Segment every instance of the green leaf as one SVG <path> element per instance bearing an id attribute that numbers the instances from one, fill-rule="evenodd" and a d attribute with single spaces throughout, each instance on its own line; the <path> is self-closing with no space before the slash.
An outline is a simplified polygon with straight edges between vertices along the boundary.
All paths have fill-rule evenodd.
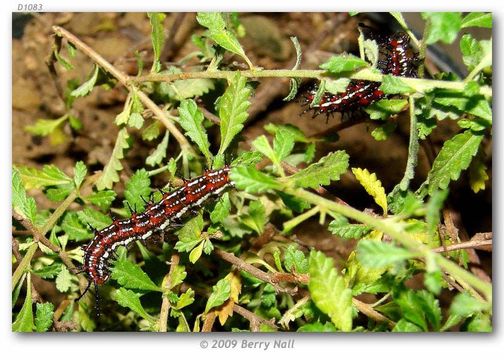
<path id="1" fill-rule="evenodd" d="M 489 311 L 491 308 L 488 303 L 478 300 L 467 293 L 464 292 L 457 295 L 453 300 L 450 307 L 449 311 L 451 315 L 459 316 L 465 318 L 470 316 L 476 313 L 484 311 Z"/>
<path id="2" fill-rule="evenodd" d="M 265 224 L 267 223 L 266 211 L 263 204 L 259 199 L 254 201 L 250 202 L 247 214 L 241 218 L 242 223 L 253 230 L 258 234 L 260 234 L 263 232 Z"/>
<path id="3" fill-rule="evenodd" d="M 289 124 L 284 124 L 280 125 L 272 123 L 267 124 L 263 128 L 269 133 L 275 135 L 281 130 L 286 133 L 289 133 L 289 137 L 293 138 L 294 142 L 309 143 L 310 141 L 303 132 L 297 127 L 293 125 Z"/>
<path id="4" fill-rule="evenodd" d="M 471 12 L 463 18 L 461 24 L 461 28 L 474 27 L 492 28 L 492 13 L 475 12 Z"/>
<path id="5" fill-rule="evenodd" d="M 150 180 L 149 173 L 144 169 L 138 169 L 135 173 L 126 183 L 126 188 L 124 192 L 125 200 L 129 203 L 130 207 L 139 212 L 144 210 L 145 203 L 143 199 L 148 199 L 150 195 L 151 191 L 150 186 L 151 182 Z"/>
<path id="6" fill-rule="evenodd" d="M 467 325 L 467 331 L 472 332 L 493 332 L 491 320 L 489 315 L 479 313 L 481 314 L 476 314 L 469 322 Z"/>
<path id="7" fill-rule="evenodd" d="M 128 126 L 138 129 L 141 129 L 144 123 L 144 119 L 140 112 L 132 112 L 129 116 L 128 120 L 127 122 Z"/>
<path id="8" fill-rule="evenodd" d="M 103 214 L 100 212 L 88 207 L 87 206 L 84 210 L 76 212 L 79 219 L 83 224 L 87 224 L 96 229 L 102 229 L 106 227 L 112 223 L 112 219 L 108 216 Z"/>
<path id="9" fill-rule="evenodd" d="M 303 274 L 308 272 L 309 267 L 308 266 L 308 260 L 305 255 L 302 251 L 298 250 L 298 246 L 294 244 L 290 244 L 286 249 L 284 255 L 284 264 L 287 271 L 292 272 Z"/>
<path id="10" fill-rule="evenodd" d="M 83 161 L 79 161 L 75 164 L 74 171 L 74 179 L 75 187 L 78 189 L 82 183 L 87 173 L 87 168 Z"/>
<path id="11" fill-rule="evenodd" d="M 205 313 L 208 313 L 209 310 L 213 308 L 222 305 L 230 297 L 231 293 L 231 283 L 229 279 L 223 278 L 217 282 L 217 284 L 212 287 L 212 292 L 208 299 L 205 309 Z"/>
<path id="12" fill-rule="evenodd" d="M 160 58 L 163 47 L 164 41 L 164 20 L 167 16 L 163 13 L 156 12 L 152 13 L 147 13 L 149 18 L 151 26 L 151 38 L 153 49 L 154 57 L 151 72 L 159 72 L 161 68 Z"/>
<path id="13" fill-rule="evenodd" d="M 197 245 L 201 242 L 201 233 L 204 227 L 204 223 L 203 218 L 201 214 L 189 220 L 177 233 L 179 240 L 175 245 L 175 249 L 181 252 L 189 252 Z"/>
<path id="14" fill-rule="evenodd" d="M 119 180 L 118 172 L 123 169 L 123 167 L 120 160 L 124 158 L 124 150 L 129 148 L 129 142 L 128 144 L 129 135 L 126 128 L 122 128 L 119 132 L 117 136 L 113 151 L 110 159 L 103 171 L 103 172 L 96 185 L 98 190 L 111 189 L 114 182 L 118 182 Z"/>
<path id="15" fill-rule="evenodd" d="M 435 331 L 439 331 L 441 324 L 441 310 L 438 299 L 435 298 L 433 294 L 425 290 L 420 290 L 416 294 L 420 300 L 420 306 L 426 318 L 431 325 L 432 329 Z"/>
<path id="16" fill-rule="evenodd" d="M 471 34 L 465 34 L 461 37 L 460 44 L 460 48 L 462 55 L 462 59 L 464 63 L 467 67 L 470 72 L 485 58 L 489 59 L 485 65 L 490 66 L 492 62 L 491 56 L 492 52 L 492 46 L 491 40 L 478 40 L 474 38 Z"/>
<path id="17" fill-rule="evenodd" d="M 408 105 L 408 101 L 404 99 L 382 99 L 374 103 L 364 109 L 370 116 L 371 120 L 385 120 L 389 118 L 393 114 L 399 113 L 404 110 L 407 105 Z"/>
<path id="18" fill-rule="evenodd" d="M 34 327 L 33 315 L 32 306 L 32 294 L 31 289 L 32 285 L 31 280 L 31 274 L 28 272 L 27 280 L 26 295 L 21 309 L 17 315 L 16 319 L 12 325 L 12 331 L 17 332 L 32 332 Z"/>
<path id="19" fill-rule="evenodd" d="M 252 142 L 252 144 L 256 150 L 260 152 L 272 161 L 273 163 L 278 164 L 279 162 L 276 154 L 265 135 L 262 135 L 258 137 Z"/>
<path id="20" fill-rule="evenodd" d="M 273 142 L 273 148 L 277 157 L 278 161 L 284 160 L 292 151 L 294 147 L 294 143 L 295 139 L 291 131 L 288 130 L 284 127 L 280 127 L 276 133 Z"/>
<path id="21" fill-rule="evenodd" d="M 184 80 L 177 80 L 167 85 L 167 89 L 165 90 L 169 97 L 176 100 L 181 101 L 185 99 L 188 99 L 202 96 L 215 88 L 214 82 L 210 79 L 188 79 Z"/>
<path id="22" fill-rule="evenodd" d="M 420 327 L 424 331 L 428 331 L 424 310 L 422 307 L 422 300 L 412 289 L 408 289 L 400 292 L 399 295 L 394 298 L 395 301 L 399 306 L 403 315 L 404 319 Z"/>
<path id="23" fill-rule="evenodd" d="M 159 137 L 161 131 L 160 127 L 160 123 L 159 121 L 155 121 L 148 125 L 142 132 L 142 139 L 147 141 L 151 141 Z"/>
<path id="24" fill-rule="evenodd" d="M 441 190 L 435 190 L 432 194 L 426 208 L 426 221 L 428 225 L 428 228 L 431 234 L 435 234 L 440 221 L 440 213 L 443 207 L 444 202 L 448 194 L 448 190 L 439 191 Z"/>
<path id="25" fill-rule="evenodd" d="M 334 325 L 341 331 L 352 331 L 352 290 L 345 287 L 343 276 L 339 276 L 338 272 L 335 268 L 333 259 L 326 256 L 321 252 L 312 250 L 309 257 L 309 272 L 310 278 L 308 286 L 313 301 L 320 310 L 329 316 Z"/>
<path id="26" fill-rule="evenodd" d="M 189 261 L 194 264 L 201 257 L 205 243 L 203 240 L 202 242 L 200 242 L 198 246 L 194 247 L 191 251 L 189 255 Z"/>
<path id="27" fill-rule="evenodd" d="M 196 20 L 200 23 L 199 24 L 209 29 L 205 35 L 211 39 L 220 46 L 229 51 L 242 57 L 252 69 L 253 67 L 249 60 L 246 56 L 243 49 L 235 35 L 230 31 L 226 29 L 226 24 L 221 14 L 216 12 L 212 13 L 198 13 Z"/>
<path id="28" fill-rule="evenodd" d="M 489 178 L 487 171 L 488 169 L 483 161 L 482 156 L 478 154 L 475 158 L 471 163 L 469 170 L 469 176 L 471 189 L 472 189 L 474 193 L 478 193 L 481 190 L 485 190 L 486 186 L 486 182 Z"/>
<path id="29" fill-rule="evenodd" d="M 26 167 L 22 167 L 18 168 L 19 173 L 26 189 L 36 189 L 48 186 L 52 186 L 65 185 L 73 182 L 73 180 L 62 171 L 54 165 L 44 165 L 41 171 L 35 168 Z"/>
<path id="30" fill-rule="evenodd" d="M 372 196 L 376 203 L 382 208 L 385 215 L 387 214 L 387 200 L 385 190 L 382 185 L 380 180 L 378 180 L 375 173 L 369 173 L 368 169 L 353 168 L 352 167 L 352 171 L 356 178 L 359 182 L 364 188 L 368 194 Z"/>
<path id="31" fill-rule="evenodd" d="M 461 12 L 425 12 L 421 14 L 423 19 L 429 21 L 428 30 L 425 40 L 428 45 L 441 41 L 447 44 L 451 44 L 456 38 L 461 27 L 462 23 Z"/>
<path id="32" fill-rule="evenodd" d="M 445 97 L 439 96 L 434 99 L 434 102 L 443 106 L 455 108 L 460 111 L 479 117 L 485 120 L 489 123 L 487 126 L 491 126 L 492 118 L 492 111 L 489 104 L 487 100 L 483 97 L 478 96 L 469 98 L 457 96 L 449 97 L 451 96 Z"/>
<path id="33" fill-rule="evenodd" d="M 439 295 L 442 289 L 443 281 L 442 273 L 439 269 L 435 271 L 427 272 L 424 276 L 424 283 L 427 289 L 431 292 L 436 295 Z"/>
<path id="34" fill-rule="evenodd" d="M 47 136 L 53 133 L 57 130 L 61 128 L 61 127 L 68 118 L 68 114 L 66 114 L 57 119 L 37 119 L 35 124 L 26 126 L 25 130 L 31 134 L 41 136 Z"/>
<path id="35" fill-rule="evenodd" d="M 210 145 L 206 131 L 203 125 L 204 116 L 193 99 L 183 100 L 178 108 L 179 112 L 179 123 L 186 132 L 184 133 L 195 142 L 209 163 L 212 157 L 210 151 Z"/>
<path id="36" fill-rule="evenodd" d="M 77 88 L 73 90 L 70 94 L 71 96 L 76 97 L 82 97 L 87 95 L 91 92 L 97 81 L 99 72 L 100 70 L 99 66 L 95 65 L 93 72 L 89 79 Z"/>
<path id="37" fill-rule="evenodd" d="M 414 255 L 405 249 L 397 247 L 391 244 L 373 240 L 360 240 L 357 246 L 357 259 L 364 265 L 373 268 L 385 267 L 386 266 L 401 262 L 414 256 Z"/>
<path id="38" fill-rule="evenodd" d="M 341 237 L 345 239 L 359 239 L 366 235 L 373 229 L 367 225 L 361 224 L 350 224 L 347 218 L 343 216 L 338 216 L 338 218 L 330 222 L 328 229 L 331 233 L 337 236 Z"/>
<path id="39" fill-rule="evenodd" d="M 66 267 L 62 267 L 61 270 L 56 279 L 56 288 L 61 292 L 66 292 L 70 289 L 71 285 L 72 276 Z"/>
<path id="40" fill-rule="evenodd" d="M 255 167 L 238 166 L 231 169 L 231 179 L 235 184 L 236 187 L 246 191 L 252 193 L 264 192 L 268 190 L 278 190 L 282 187 L 275 179 L 255 169 Z"/>
<path id="41" fill-rule="evenodd" d="M 390 75 L 384 75 L 383 78 L 382 83 L 379 89 L 383 91 L 386 94 L 405 94 L 414 93 L 416 89 L 414 89 L 407 84 L 401 79 Z"/>
<path id="42" fill-rule="evenodd" d="M 261 161 L 262 157 L 262 156 L 259 152 L 255 151 L 248 151 L 242 153 L 231 162 L 231 167 L 235 167 L 239 165 L 246 166 L 254 166 L 259 162 Z"/>
<path id="43" fill-rule="evenodd" d="M 210 214 L 210 218 L 213 224 L 219 223 L 229 216 L 230 211 L 231 207 L 231 203 L 229 197 L 229 193 L 225 193 L 217 202 L 213 210 Z"/>
<path id="44" fill-rule="evenodd" d="M 25 189 L 23 185 L 19 171 L 15 168 L 13 168 L 12 173 L 12 205 L 15 211 L 22 216 L 27 219 L 34 223 L 37 212 L 36 204 L 34 199 L 27 196 Z"/>
<path id="45" fill-rule="evenodd" d="M 61 226 L 67 235 L 70 240 L 83 240 L 92 238 L 93 234 L 80 222 L 78 215 L 74 212 L 68 212 L 64 217 Z"/>
<path id="46" fill-rule="evenodd" d="M 315 189 L 322 185 L 329 185 L 331 181 L 335 181 L 339 180 L 341 175 L 347 171 L 349 156 L 345 151 L 340 150 L 333 153 L 331 153 L 320 159 L 317 163 L 313 164 L 293 175 L 288 178 L 293 180 L 298 187 L 309 187 Z"/>
<path id="47" fill-rule="evenodd" d="M 46 332 L 51 326 L 53 322 L 54 309 L 54 305 L 49 302 L 44 303 L 37 303 L 36 305 L 35 328 L 36 332 Z"/>
<path id="48" fill-rule="evenodd" d="M 187 274 L 183 265 L 177 265 L 173 271 L 171 277 L 171 281 L 170 285 L 171 285 L 170 289 L 171 289 L 181 284 L 185 278 L 186 278 Z"/>
<path id="49" fill-rule="evenodd" d="M 129 289 L 132 289 L 148 291 L 162 291 L 160 287 L 156 285 L 140 267 L 136 264 L 129 261 L 125 259 L 120 259 L 115 262 L 112 272 L 111 277 L 115 280 L 122 286 Z"/>
<path id="50" fill-rule="evenodd" d="M 392 330 L 392 332 L 402 332 L 407 333 L 420 332 L 424 332 L 421 328 L 414 324 L 404 319 L 400 319 L 396 324 Z"/>
<path id="51" fill-rule="evenodd" d="M 335 326 L 330 322 L 325 322 L 323 325 L 321 322 L 317 321 L 312 323 L 307 323 L 301 326 L 297 329 L 297 332 L 313 332 L 317 333 L 326 332 L 336 332 L 337 330 Z"/>
<path id="52" fill-rule="evenodd" d="M 114 300 L 120 305 L 130 309 L 143 318 L 151 323 L 155 323 L 155 318 L 146 312 L 141 303 L 140 298 L 141 294 L 136 293 L 130 290 L 124 288 L 120 288 L 114 292 L 113 295 Z"/>
<path id="53" fill-rule="evenodd" d="M 84 198 L 85 201 L 88 201 L 93 204 L 98 206 L 103 210 L 105 210 L 109 208 L 111 204 L 114 200 L 116 196 L 116 193 L 112 190 L 104 190 L 102 191 L 98 191 L 91 194 L 85 197 Z"/>
<path id="54" fill-rule="evenodd" d="M 451 181 L 459 178 L 462 171 L 468 168 L 473 157 L 477 152 L 483 136 L 474 134 L 470 131 L 466 131 L 457 135 L 446 141 L 435 160 L 426 181 L 423 186 L 427 185 L 429 194 L 431 194 L 437 189 L 446 189 Z"/>
<path id="55" fill-rule="evenodd" d="M 61 263 L 52 263 L 54 264 L 44 266 L 39 269 L 35 270 L 32 270 L 32 273 L 44 279 L 53 279 L 56 275 L 60 273 L 62 265 Z"/>
<path id="56" fill-rule="evenodd" d="M 344 72 L 351 72 L 356 70 L 362 68 L 369 66 L 367 62 L 360 58 L 350 54 L 346 55 L 341 55 L 333 56 L 325 63 L 319 66 L 321 69 L 326 70 L 331 74 L 338 75 Z"/>
<path id="57" fill-rule="evenodd" d="M 146 160 L 146 164 L 153 166 L 160 164 L 162 162 L 166 155 L 168 144 L 169 137 L 169 133 L 167 130 L 162 140 L 158 145 L 154 151 L 148 156 Z"/>
<path id="58" fill-rule="evenodd" d="M 182 308 L 192 304 L 194 301 L 194 291 L 190 287 L 187 291 L 180 295 L 180 297 L 177 302 L 175 306 L 176 309 L 182 309 Z"/>
<path id="59" fill-rule="evenodd" d="M 248 116 L 247 110 L 248 110 L 250 103 L 249 98 L 252 90 L 247 85 L 247 79 L 237 72 L 224 93 L 219 99 L 216 104 L 221 121 L 220 126 L 221 138 L 221 142 L 218 154 L 223 154 L 230 144 L 233 139 L 243 128 L 243 124 Z"/>

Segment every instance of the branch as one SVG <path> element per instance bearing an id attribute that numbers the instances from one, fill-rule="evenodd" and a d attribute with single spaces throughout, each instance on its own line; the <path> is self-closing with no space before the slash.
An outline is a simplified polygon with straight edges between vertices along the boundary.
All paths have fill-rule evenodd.
<path id="1" fill-rule="evenodd" d="M 159 319 L 159 332 L 167 332 L 167 327 L 170 304 L 167 294 L 163 293 L 161 309 Z M 165 277 L 163 281 L 163 289 L 167 289 L 169 291 L 171 288 L 171 277 L 177 265 L 179 264 L 180 258 L 179 254 L 172 254 L 170 262 L 170 268 L 169 272 Z"/>
<path id="2" fill-rule="evenodd" d="M 278 327 L 274 322 L 273 320 L 267 320 L 257 315 L 243 307 L 239 305 L 235 304 L 233 306 L 233 311 L 237 313 L 248 320 L 250 323 L 250 329 L 254 332 L 260 331 L 259 326 L 260 324 L 264 324 L 268 326 L 275 328 L 273 329 L 278 329 Z"/>
<path id="3" fill-rule="evenodd" d="M 78 49 L 84 53 L 89 57 L 104 70 L 109 73 L 131 92 L 136 91 L 143 104 L 152 111 L 161 122 L 165 125 L 168 130 L 176 139 L 182 149 L 191 153 L 195 153 L 192 147 L 186 138 L 178 129 L 173 122 L 168 119 L 163 112 L 145 93 L 140 90 L 135 88 L 134 85 L 130 84 L 130 77 L 116 68 L 90 47 L 70 32 L 59 26 L 53 26 L 52 28 L 55 34 L 60 37 L 64 37 L 67 41 L 71 43 Z"/>
<path id="4" fill-rule="evenodd" d="M 471 240 L 465 242 L 444 246 L 439 247 L 431 250 L 437 253 L 441 253 L 464 249 L 469 249 L 476 248 L 474 249 L 483 248 L 480 250 L 485 250 L 492 251 L 486 247 L 492 247 L 493 237 L 492 232 L 486 233 L 479 233 L 475 234 Z"/>

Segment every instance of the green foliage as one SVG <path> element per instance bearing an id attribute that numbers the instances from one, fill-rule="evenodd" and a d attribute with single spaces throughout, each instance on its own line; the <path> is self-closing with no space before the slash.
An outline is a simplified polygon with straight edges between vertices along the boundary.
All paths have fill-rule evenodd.
<path id="1" fill-rule="evenodd" d="M 91 92 L 95 85 L 98 79 L 98 76 L 100 69 L 98 66 L 95 66 L 93 71 L 91 75 L 88 80 L 81 85 L 79 87 L 72 91 L 70 95 L 74 97 L 83 97 L 87 95 Z"/>
<path id="2" fill-rule="evenodd" d="M 179 122 L 186 132 L 185 134 L 189 137 L 196 143 L 208 162 L 211 162 L 210 145 L 205 128 L 203 126 L 203 122 L 204 118 L 202 112 L 198 108 L 193 99 L 189 100 L 183 100 L 179 107 Z"/>
<path id="3" fill-rule="evenodd" d="M 462 20 L 461 13 L 453 12 L 438 12 L 432 13 L 426 12 L 422 14 L 422 18 L 428 21 L 428 32 L 425 40 L 427 44 L 432 44 L 441 41 L 450 45 L 455 40 L 462 25 Z"/>
<path id="4" fill-rule="evenodd" d="M 370 173 L 367 169 L 353 168 L 352 167 L 352 171 L 356 178 L 364 188 L 368 194 L 372 196 L 377 204 L 383 209 L 383 213 L 387 215 L 387 200 L 385 192 L 380 180 L 377 179 L 376 174 Z"/>
<path id="5" fill-rule="evenodd" d="M 54 309 L 54 305 L 51 303 L 36 303 L 36 309 L 35 324 L 34 322 L 36 332 L 46 332 L 51 326 L 53 322 Z"/>
<path id="6" fill-rule="evenodd" d="M 326 70 L 330 73 L 334 75 L 338 75 L 342 73 L 354 71 L 364 67 L 368 67 L 368 63 L 360 58 L 353 55 L 340 55 L 336 56 L 333 56 L 325 63 L 319 66 L 321 69 Z"/>
<path id="7" fill-rule="evenodd" d="M 128 144 L 129 135 L 125 127 L 119 131 L 117 136 L 115 145 L 111 156 L 109 161 L 105 167 L 101 176 L 97 183 L 98 190 L 111 189 L 114 182 L 120 181 L 119 180 L 118 172 L 124 168 L 119 161 L 124 158 L 124 150 L 129 148 L 129 142 Z"/>
<path id="8" fill-rule="evenodd" d="M 394 246 L 394 245 L 373 240 L 362 240 L 358 243 L 357 252 L 357 256 L 360 262 L 368 267 L 377 268 L 395 264 L 396 263 L 401 262 L 414 256 L 415 255 L 405 249 Z"/>
<path id="9" fill-rule="evenodd" d="M 212 292 L 208 299 L 205 309 L 205 313 L 212 309 L 221 305 L 230 297 L 231 291 L 231 284 L 229 280 L 224 278 L 217 282 L 217 284 L 212 287 Z"/>
<path id="10" fill-rule="evenodd" d="M 348 169 L 349 156 L 345 152 L 340 150 L 329 154 L 319 160 L 317 163 L 313 164 L 306 168 L 291 176 L 289 179 L 293 180 L 297 186 L 304 187 L 317 188 L 322 185 L 329 185 L 331 181 L 335 181 L 339 180 L 341 175 Z"/>
<path id="11" fill-rule="evenodd" d="M 164 42 L 164 20 L 166 17 L 166 15 L 162 13 L 147 13 L 150 20 L 151 28 L 151 37 L 152 45 L 153 49 L 154 59 L 151 71 L 154 72 L 159 72 L 161 68 L 160 57 Z"/>
<path id="12" fill-rule="evenodd" d="M 111 277 L 124 287 L 130 289 L 149 291 L 162 291 L 156 284 L 155 285 L 145 272 L 137 265 L 127 260 L 120 259 L 116 261 L 113 268 Z"/>
<path id="13" fill-rule="evenodd" d="M 342 331 L 350 331 L 352 328 L 352 294 L 351 289 L 346 288 L 343 279 L 334 267 L 334 263 L 332 259 L 325 256 L 322 252 L 316 251 L 311 251 L 309 258 L 309 267 L 310 281 L 308 287 L 312 298 L 317 307 L 323 312 L 328 315 L 335 326 Z"/>
<path id="14" fill-rule="evenodd" d="M 247 79 L 238 73 L 234 77 L 230 82 L 224 94 L 219 99 L 216 105 L 218 109 L 220 119 L 221 143 L 218 153 L 223 155 L 233 139 L 243 128 L 243 124 L 248 116 L 247 110 L 248 110 L 250 103 L 249 99 L 251 92 L 250 88 L 246 85 Z"/>

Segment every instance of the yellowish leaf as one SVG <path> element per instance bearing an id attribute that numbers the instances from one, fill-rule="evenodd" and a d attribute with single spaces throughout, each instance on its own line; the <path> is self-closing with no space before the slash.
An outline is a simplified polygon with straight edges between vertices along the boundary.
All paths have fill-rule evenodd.
<path id="1" fill-rule="evenodd" d="M 230 297 L 217 311 L 220 324 L 224 325 L 230 315 L 232 317 L 234 304 L 238 302 L 239 295 L 241 291 L 241 279 L 239 275 L 236 271 L 232 271 L 224 278 L 229 280 L 231 285 Z"/>
<path id="2" fill-rule="evenodd" d="M 385 190 L 382 185 L 380 180 L 378 180 L 375 173 L 371 173 L 366 169 L 352 168 L 352 172 L 360 183 L 365 189 L 367 193 L 373 197 L 376 203 L 382 208 L 385 215 L 387 214 L 387 202 Z"/>
<path id="3" fill-rule="evenodd" d="M 487 171 L 487 167 L 478 155 L 472 162 L 470 166 L 469 173 L 470 186 L 474 193 L 478 193 L 481 190 L 485 190 L 485 183 L 489 178 Z"/>

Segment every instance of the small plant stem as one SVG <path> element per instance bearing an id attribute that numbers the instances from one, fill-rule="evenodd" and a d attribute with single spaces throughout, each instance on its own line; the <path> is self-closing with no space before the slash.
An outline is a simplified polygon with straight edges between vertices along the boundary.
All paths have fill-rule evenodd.
<path id="1" fill-rule="evenodd" d="M 52 229 L 54 225 L 63 214 L 66 210 L 75 200 L 80 194 L 80 189 L 76 189 L 70 193 L 67 197 L 56 209 L 50 216 L 47 221 L 44 225 L 39 231 L 44 235 L 51 229 Z M 101 173 L 97 173 L 88 177 L 81 187 L 81 189 L 85 189 L 88 187 L 92 187 L 101 175 Z"/>
<path id="2" fill-rule="evenodd" d="M 260 327 L 259 329 L 260 324 L 264 324 L 273 328 L 276 329 L 278 328 L 276 324 L 271 320 L 267 320 L 261 317 L 260 317 L 252 312 L 241 306 L 234 303 L 233 307 L 233 311 L 237 313 L 246 319 L 250 322 L 250 328 L 252 332 L 255 332 L 260 331 Z"/>
<path id="3" fill-rule="evenodd" d="M 143 104 L 150 109 L 176 139 L 183 150 L 194 154 L 192 147 L 186 138 L 178 129 L 173 122 L 168 119 L 160 108 L 143 92 L 130 83 L 130 77 L 119 70 L 106 60 L 100 55 L 77 37 L 65 29 L 59 26 L 53 26 L 53 30 L 56 35 L 64 38 L 71 43 L 78 49 L 88 56 L 98 65 L 104 70 L 109 73 L 118 80 L 121 84 L 127 88 L 129 92 L 136 92 Z"/>
<path id="4" fill-rule="evenodd" d="M 432 253 L 431 249 L 400 229 L 388 220 L 379 219 L 365 213 L 329 200 L 305 190 L 301 189 L 294 189 L 287 186 L 283 190 L 289 194 L 318 206 L 323 210 L 336 212 L 353 219 L 359 222 L 370 226 L 389 235 L 405 247 L 411 251 L 425 256 Z M 433 254 L 437 264 L 456 279 L 456 280 L 473 287 L 482 293 L 486 299 L 491 303 L 492 299 L 492 286 L 472 274 L 461 268 L 456 264 L 442 256 L 438 254 Z"/>
<path id="5" fill-rule="evenodd" d="M 314 206 L 313 208 L 294 218 L 288 221 L 283 224 L 284 230 L 284 232 L 288 232 L 301 223 L 320 212 L 320 208 L 318 206 Z"/>
<path id="6" fill-rule="evenodd" d="M 204 321 L 201 332 L 211 332 L 214 324 L 217 317 L 216 311 L 211 311 L 204 316 Z"/>
<path id="7" fill-rule="evenodd" d="M 188 72 L 175 74 L 151 74 L 132 78 L 131 81 L 138 82 L 172 82 L 176 80 L 209 78 L 207 79 L 230 79 L 238 72 L 236 71 L 215 70 L 215 71 Z M 250 70 L 238 71 L 243 76 L 249 78 L 311 78 L 320 80 L 327 79 L 335 79 L 323 70 L 283 70 Z M 451 81 L 424 79 L 418 78 L 396 77 L 416 91 L 416 92 L 423 93 L 437 88 L 442 89 L 447 89 L 460 91 L 464 90 L 466 83 L 463 81 Z M 384 75 L 375 73 L 368 69 L 364 69 L 356 72 L 349 76 L 350 79 L 365 80 L 381 82 Z M 482 86 L 479 90 L 480 95 L 492 97 L 492 89 L 487 86 Z"/>
<path id="8" fill-rule="evenodd" d="M 159 332 L 167 332 L 168 316 L 171 305 L 169 300 L 167 294 L 163 293 L 162 300 L 162 304 L 159 319 Z M 170 291 L 171 287 L 171 279 L 172 275 L 180 260 L 180 256 L 177 254 L 172 254 L 170 262 L 170 269 L 168 273 L 163 280 L 163 289 L 166 289 L 166 291 Z"/>
<path id="9" fill-rule="evenodd" d="M 378 322 L 384 322 L 391 328 L 395 327 L 395 322 L 386 317 L 377 311 L 373 309 L 373 305 L 365 303 L 353 297 L 352 301 L 355 307 L 361 312 L 368 317 Z"/>
<path id="10" fill-rule="evenodd" d="M 33 243 L 28 249 L 25 255 L 19 264 L 14 273 L 12 277 L 12 290 L 14 290 L 21 277 L 27 269 L 28 268 L 33 256 L 35 253 L 38 247 L 36 243 Z"/>
<path id="11" fill-rule="evenodd" d="M 492 52 L 489 52 L 467 76 L 464 80 L 466 83 L 470 81 L 480 72 L 492 62 Z"/>
<path id="12" fill-rule="evenodd" d="M 20 222 L 25 228 L 31 232 L 33 236 L 35 241 L 41 243 L 50 249 L 58 255 L 62 261 L 67 267 L 71 271 L 76 270 L 68 254 L 59 247 L 48 240 L 40 230 L 36 227 L 27 219 L 17 213 L 13 209 L 13 218 Z M 13 277 L 13 286 L 17 285 Z"/>
<path id="13" fill-rule="evenodd" d="M 477 239 L 469 241 L 468 241 L 455 244 L 452 245 L 442 246 L 431 250 L 438 253 L 448 252 L 465 249 L 473 249 L 481 247 L 485 247 L 492 246 L 492 239 Z"/>

